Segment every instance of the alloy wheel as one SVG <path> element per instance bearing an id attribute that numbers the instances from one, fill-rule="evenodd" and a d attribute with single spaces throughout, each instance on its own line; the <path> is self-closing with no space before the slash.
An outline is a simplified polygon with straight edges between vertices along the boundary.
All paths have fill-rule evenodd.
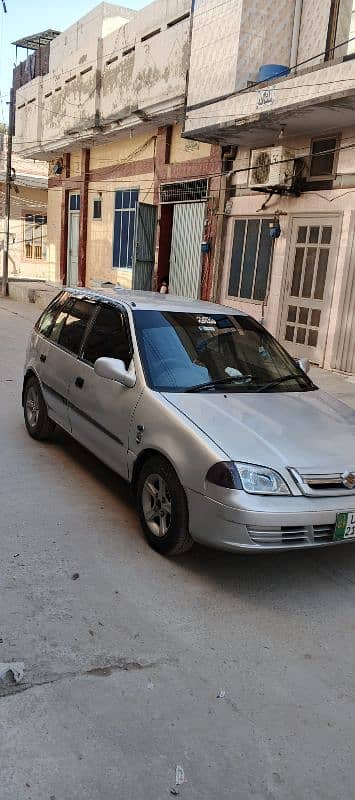
<path id="1" fill-rule="evenodd" d="M 36 386 L 31 385 L 27 391 L 26 400 L 26 414 L 28 423 L 31 428 L 35 428 L 38 423 L 40 411 L 40 401 L 39 394 L 35 387 Z"/>
<path id="2" fill-rule="evenodd" d="M 165 480 L 159 474 L 152 474 L 147 477 L 144 483 L 142 495 L 142 504 L 144 516 L 147 525 L 152 534 L 158 538 L 162 538 L 168 533 L 171 522 L 171 497 Z"/>

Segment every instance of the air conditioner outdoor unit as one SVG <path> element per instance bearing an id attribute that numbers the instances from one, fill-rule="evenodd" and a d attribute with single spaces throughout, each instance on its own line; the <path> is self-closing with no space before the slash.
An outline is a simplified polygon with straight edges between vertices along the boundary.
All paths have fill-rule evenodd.
<path id="1" fill-rule="evenodd" d="M 251 154 L 251 168 L 249 174 L 249 186 L 257 188 L 266 187 L 276 185 L 290 185 L 294 168 L 294 161 L 295 153 L 283 147 L 273 147 L 273 148 L 253 150 Z"/>

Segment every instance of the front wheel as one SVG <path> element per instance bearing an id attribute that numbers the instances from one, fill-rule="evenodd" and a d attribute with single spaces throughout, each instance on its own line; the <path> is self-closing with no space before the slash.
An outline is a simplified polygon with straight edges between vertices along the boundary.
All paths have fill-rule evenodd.
<path id="1" fill-rule="evenodd" d="M 193 542 L 188 529 L 188 511 L 185 493 L 175 472 L 169 463 L 163 458 L 159 456 L 153 456 L 144 465 L 139 475 L 137 486 L 137 505 L 142 526 L 147 539 L 152 548 L 164 555 L 175 555 L 183 552 L 191 548 Z"/>
<path id="2" fill-rule="evenodd" d="M 47 409 L 43 397 L 39 382 L 34 375 L 27 380 L 24 391 L 24 417 L 27 430 L 31 437 L 38 440 L 48 439 L 55 429 L 55 424 L 48 416 Z"/>

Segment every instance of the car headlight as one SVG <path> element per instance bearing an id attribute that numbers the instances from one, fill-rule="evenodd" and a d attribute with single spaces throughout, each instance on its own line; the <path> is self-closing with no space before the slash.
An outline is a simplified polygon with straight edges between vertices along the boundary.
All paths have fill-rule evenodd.
<path id="1" fill-rule="evenodd" d="M 206 477 L 206 481 L 227 488 L 241 489 L 251 494 L 270 495 L 291 495 L 290 490 L 283 478 L 277 472 L 270 468 L 250 464 L 235 462 L 218 462 L 209 469 Z"/>

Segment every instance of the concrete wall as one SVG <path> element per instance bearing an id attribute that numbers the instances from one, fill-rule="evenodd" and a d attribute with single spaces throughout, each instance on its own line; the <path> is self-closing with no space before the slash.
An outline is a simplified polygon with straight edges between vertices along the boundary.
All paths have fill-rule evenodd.
<path id="1" fill-rule="evenodd" d="M 105 37 L 114 30 L 119 28 L 136 15 L 134 10 L 103 2 L 98 5 L 67 29 L 51 43 L 50 50 L 49 67 L 50 71 L 59 72 L 63 71 L 63 65 L 71 61 L 72 65 L 82 65 L 85 61 L 96 57 L 96 45 L 98 37 Z"/>
<path id="2" fill-rule="evenodd" d="M 81 151 L 79 150 L 80 151 L 75 151 L 71 153 L 70 158 L 70 177 L 74 177 L 80 175 L 81 173 Z"/>
<path id="3" fill-rule="evenodd" d="M 181 105 L 183 100 L 188 62 L 188 46 L 189 20 L 184 20 L 170 27 L 171 23 L 189 10 L 189 2 L 185 0 L 158 0 L 140 12 L 134 19 L 117 32 L 103 39 L 102 72 L 100 102 L 101 118 L 107 120 L 128 116 L 133 112 L 149 108 L 154 112 L 154 105 L 164 106 L 175 103 L 178 97 Z M 133 52 L 125 52 L 134 48 Z"/>
<path id="4" fill-rule="evenodd" d="M 331 2 L 331 0 L 303 0 L 301 20 L 297 63 L 301 62 L 323 52 L 326 48 Z M 324 62 L 324 55 L 320 55 L 309 65 L 314 66 L 318 63 Z"/>
<path id="5" fill-rule="evenodd" d="M 255 135 L 261 137 L 259 146 L 275 144 L 275 129 L 286 121 L 289 129 L 293 124 L 301 130 L 300 110 L 307 102 L 310 106 L 310 115 L 306 123 L 308 127 L 313 127 L 315 134 L 319 131 L 338 129 L 345 117 L 339 118 L 339 113 L 332 115 L 331 102 L 329 108 L 324 105 L 331 95 L 336 96 L 352 92 L 355 84 L 355 60 L 338 63 L 282 80 L 273 87 L 272 103 L 261 108 L 257 104 L 258 96 L 256 91 L 242 93 L 199 110 L 189 111 L 184 130 L 193 134 L 213 126 L 224 126 L 227 138 L 231 133 L 231 124 L 233 120 L 234 135 L 238 135 L 237 127 L 247 124 L 250 128 L 250 138 Z M 353 110 L 349 104 L 348 119 L 353 119 Z M 346 113 L 346 104 L 344 103 L 344 114 Z M 302 111 L 303 120 L 306 112 Z M 280 118 L 283 113 L 288 116 Z M 275 117 L 270 116 L 271 110 Z M 234 120 L 238 121 L 236 126 Z"/>
<path id="6" fill-rule="evenodd" d="M 59 282 L 60 272 L 59 262 L 60 256 L 61 219 L 62 188 L 50 188 L 48 191 L 47 229 L 48 243 L 48 254 L 49 280 Z"/>
<path id="7" fill-rule="evenodd" d="M 213 0 L 197 0 L 194 13 L 189 74 L 188 105 L 192 105 L 209 99 L 218 97 L 246 86 L 248 80 L 254 80 L 259 67 L 265 63 L 274 63 L 289 64 L 294 10 L 294 0 L 280 0 L 276 3 L 271 0 L 228 0 L 222 3 L 217 3 Z"/>
<path id="8" fill-rule="evenodd" d="M 172 130 L 170 153 L 170 163 L 175 164 L 197 159 L 202 158 L 209 157 L 211 152 L 211 144 L 190 140 L 182 138 L 182 124 L 178 124 L 172 127 Z"/>
<path id="9" fill-rule="evenodd" d="M 143 159 L 153 158 L 155 146 L 154 141 L 154 137 L 157 133 L 157 129 L 152 129 L 151 131 L 143 133 L 136 133 L 133 138 L 128 137 L 99 146 L 92 148 L 90 152 L 90 170 L 95 170 L 114 165 L 122 164 L 131 161 L 136 164 L 139 172 L 139 161 Z"/>
<path id="10" fill-rule="evenodd" d="M 121 127 L 140 126 L 142 116 L 156 117 L 170 113 L 175 117 L 178 110 L 183 106 L 188 60 L 189 20 L 180 18 L 189 13 L 190 0 L 158 0 L 137 13 L 104 3 L 51 42 L 50 71 L 46 76 L 37 78 L 18 91 L 16 101 L 16 148 L 25 155 L 50 159 L 61 152 L 76 149 L 79 141 L 104 139 L 105 134 L 112 136 L 111 122 L 117 135 L 117 120 Z M 128 46 L 134 48 L 132 53 L 124 53 Z"/>

